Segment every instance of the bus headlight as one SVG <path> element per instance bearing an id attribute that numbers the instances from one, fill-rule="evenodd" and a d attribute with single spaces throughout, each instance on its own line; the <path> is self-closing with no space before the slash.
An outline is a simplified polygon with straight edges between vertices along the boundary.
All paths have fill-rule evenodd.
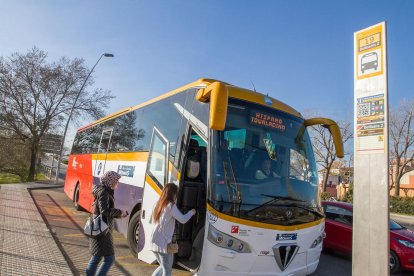
<path id="1" fill-rule="evenodd" d="M 214 227 L 211 225 L 209 225 L 208 238 L 208 240 L 217 246 L 235 251 L 239 253 L 251 253 L 250 246 L 246 243 L 245 242 L 226 234 L 218 230 Z"/>
<path id="2" fill-rule="evenodd" d="M 310 248 L 314 248 L 320 244 L 322 242 L 326 235 L 324 231 L 323 233 L 318 236 L 313 242 Z"/>

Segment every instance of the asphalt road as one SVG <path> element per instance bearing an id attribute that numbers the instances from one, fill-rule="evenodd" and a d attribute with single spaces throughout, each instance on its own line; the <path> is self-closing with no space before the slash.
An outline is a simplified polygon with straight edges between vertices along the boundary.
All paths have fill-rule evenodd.
<path id="1" fill-rule="evenodd" d="M 88 240 L 83 234 L 83 226 L 88 215 L 87 213 L 78 211 L 73 208 L 73 204 L 64 193 L 62 188 L 55 188 L 51 189 L 32 190 L 33 196 L 42 213 L 44 218 L 51 229 L 56 241 L 60 244 L 68 263 L 80 274 L 77 275 L 83 275 L 90 256 L 88 248 Z M 114 238 L 116 250 L 116 262 L 111 270 L 109 275 L 151 275 L 156 266 L 144 263 L 140 261 L 130 253 L 126 239 L 118 233 L 114 232 Z M 334 252 L 323 252 L 320 261 L 317 271 L 311 275 L 316 276 L 345 276 L 352 275 L 352 262 L 350 256 L 341 255 Z M 413 225 L 403 217 L 399 219 L 396 217 L 393 218 L 410 229 L 414 229 Z M 176 268 L 172 275 L 190 275 L 189 272 Z M 397 276 L 405 276 L 412 275 L 412 272 L 402 272 Z"/>

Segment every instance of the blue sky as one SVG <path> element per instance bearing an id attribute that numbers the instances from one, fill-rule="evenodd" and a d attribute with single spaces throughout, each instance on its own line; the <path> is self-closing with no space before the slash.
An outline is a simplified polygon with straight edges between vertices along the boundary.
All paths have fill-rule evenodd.
<path id="1" fill-rule="evenodd" d="M 29 1 L 4 0 L 0 10 L 0 56 L 8 56 L 14 52 L 25 52 L 34 46 L 49 52 L 50 62 L 63 56 L 83 58 L 91 68 L 103 51 L 113 53 L 115 58 L 101 60 L 94 73 L 96 87 L 108 89 L 116 96 L 107 112 L 113 112 L 125 107 L 137 104 L 202 77 L 214 78 L 247 88 L 252 88 L 252 82 L 257 90 L 287 103 L 301 112 L 312 111 L 336 120 L 353 119 L 353 36 L 354 32 L 383 21 L 387 21 L 388 41 L 389 97 L 391 107 L 395 106 L 404 98 L 413 98 L 414 66 L 414 1 L 405 0 L 379 1 L 248 1 L 175 1 L 57 1 L 53 0 Z"/>

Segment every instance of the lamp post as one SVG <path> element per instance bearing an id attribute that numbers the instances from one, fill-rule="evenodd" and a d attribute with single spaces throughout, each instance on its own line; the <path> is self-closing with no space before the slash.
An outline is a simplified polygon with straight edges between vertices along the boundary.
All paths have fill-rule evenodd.
<path id="1" fill-rule="evenodd" d="M 55 183 L 57 183 L 59 178 L 59 173 L 61 165 L 61 161 L 64 144 L 65 139 L 69 123 L 74 110 L 78 99 L 80 95 L 90 76 L 99 62 L 102 58 L 103 57 L 114 57 L 114 55 L 110 53 L 103 53 L 92 68 L 85 79 L 82 85 L 77 94 L 72 106 L 66 123 L 62 140 L 59 152 L 58 161 L 55 179 Z"/>

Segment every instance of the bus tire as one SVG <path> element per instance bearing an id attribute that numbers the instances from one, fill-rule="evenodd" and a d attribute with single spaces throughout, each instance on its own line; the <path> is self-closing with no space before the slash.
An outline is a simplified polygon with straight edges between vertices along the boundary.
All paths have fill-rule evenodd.
<path id="1" fill-rule="evenodd" d="M 79 185 L 77 185 L 74 193 L 74 206 L 76 210 L 81 211 L 84 209 L 79 205 L 78 201 L 79 199 L 79 193 L 80 193 L 79 189 Z"/>
<path id="2" fill-rule="evenodd" d="M 128 227 L 127 239 L 131 253 L 136 257 L 138 252 L 137 249 L 138 242 L 139 238 L 139 231 L 141 214 L 140 210 L 134 214 L 130 220 Z"/>

